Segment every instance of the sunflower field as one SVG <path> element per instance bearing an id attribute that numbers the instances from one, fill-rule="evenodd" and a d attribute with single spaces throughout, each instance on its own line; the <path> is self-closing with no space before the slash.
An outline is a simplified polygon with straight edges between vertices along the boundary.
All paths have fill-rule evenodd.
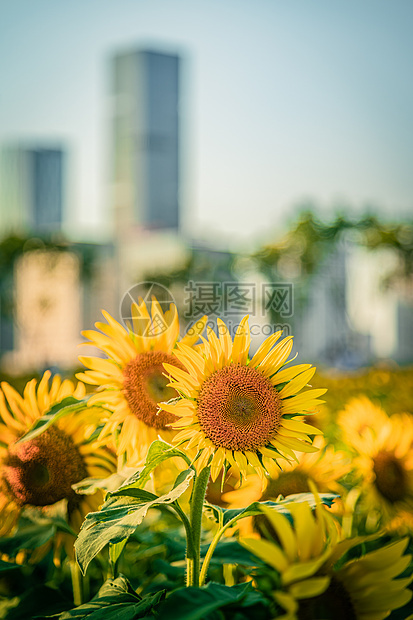
<path id="1" fill-rule="evenodd" d="M 345 373 L 317 371 L 310 363 L 294 363 L 293 336 L 284 337 L 281 331 L 269 335 L 252 354 L 248 316 L 242 319 L 233 338 L 223 320 L 218 319 L 215 330 L 207 326 L 206 316 L 182 336 L 177 309 L 172 303 L 165 311 L 155 299 L 133 303 L 128 329 L 104 311 L 103 320 L 82 334 L 100 355 L 79 357 L 84 368 L 74 378 L 64 380 L 48 371 L 19 389 L 2 381 L 0 393 L 0 617 L 8 620 L 45 619 L 132 620 L 151 618 L 178 620 L 332 620 L 413 620 L 413 415 L 413 370 L 409 368 L 372 367 Z M 151 326 L 150 335 L 142 330 L 142 320 Z"/>

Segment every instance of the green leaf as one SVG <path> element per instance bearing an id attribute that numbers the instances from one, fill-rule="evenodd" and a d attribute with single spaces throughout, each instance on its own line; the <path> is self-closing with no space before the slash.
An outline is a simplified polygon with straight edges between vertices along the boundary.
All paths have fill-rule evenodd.
<path id="1" fill-rule="evenodd" d="M 40 528 L 36 526 L 32 526 L 19 531 L 13 536 L 0 539 L 0 552 L 5 554 L 11 557 L 15 557 L 20 550 L 27 549 L 35 549 L 45 544 L 55 536 L 56 532 L 56 528 L 52 526 L 47 528 Z"/>
<path id="2" fill-rule="evenodd" d="M 20 568 L 20 566 L 14 563 L 8 562 L 2 561 L 4 560 L 0 560 L 0 572 L 6 571 L 12 569 Z"/>
<path id="3" fill-rule="evenodd" d="M 65 610 L 69 609 L 73 604 L 59 589 L 45 585 L 38 585 L 27 589 L 20 595 L 9 601 L 14 605 L 6 611 L 3 607 L 0 610 L 0 617 L 9 620 L 24 620 L 42 618 L 57 617 Z"/>
<path id="4" fill-rule="evenodd" d="M 164 592 L 158 592 L 142 598 L 136 594 L 125 577 L 121 576 L 114 580 L 108 580 L 100 589 L 97 595 L 89 602 L 69 611 L 63 613 L 59 616 L 59 620 L 70 620 L 74 618 L 88 618 L 88 620 L 135 620 L 153 617 L 152 611 L 160 602 L 164 597 Z"/>
<path id="5" fill-rule="evenodd" d="M 98 490 L 102 490 L 106 492 L 110 492 L 116 490 L 124 480 L 124 478 L 120 478 L 118 474 L 113 474 L 105 478 L 100 479 L 98 478 L 86 478 L 77 483 L 73 484 L 72 487 L 75 492 L 81 495 L 92 495 Z"/>
<path id="6" fill-rule="evenodd" d="M 87 495 L 92 495 L 99 489 L 108 492 L 113 492 L 119 489 L 121 485 L 125 484 L 126 482 L 130 482 L 131 475 L 136 476 L 137 474 L 136 468 L 125 467 L 119 472 L 112 474 L 106 478 L 101 479 L 95 478 L 87 478 L 77 483 L 72 485 L 72 487 L 78 494 Z M 128 470 L 128 474 L 124 473 Z"/>
<path id="7" fill-rule="evenodd" d="M 15 557 L 20 550 L 33 550 L 51 541 L 58 531 L 62 531 L 74 535 L 73 531 L 63 519 L 57 517 L 55 518 L 48 518 L 40 519 L 36 522 L 25 521 L 23 527 L 20 527 L 13 536 L 0 538 L 0 553 L 6 554 L 10 557 Z"/>
<path id="8" fill-rule="evenodd" d="M 129 487 L 124 489 L 119 489 L 115 492 L 109 493 L 108 498 L 119 497 L 131 497 L 135 499 L 140 502 L 148 502 L 158 498 L 157 495 L 143 489 L 139 488 L 135 488 L 131 486 L 127 486 Z"/>
<path id="9" fill-rule="evenodd" d="M 182 581 L 184 584 L 184 580 L 186 569 L 185 565 L 176 566 L 172 565 L 164 559 L 160 558 L 156 558 L 153 562 L 153 568 L 156 572 L 161 573 L 165 575 L 169 578 L 174 580 L 176 585 L 176 581 Z"/>
<path id="10" fill-rule="evenodd" d="M 257 557 L 246 549 L 242 547 L 237 540 L 231 539 L 225 539 L 219 542 L 211 559 L 211 565 L 234 564 L 246 566 L 258 566 Z M 208 545 L 202 545 L 201 550 L 201 557 L 205 556 L 208 549 Z M 265 562 L 259 562 L 259 565 L 265 565 Z"/>
<path id="11" fill-rule="evenodd" d="M 230 587 L 211 582 L 206 586 L 201 588 L 191 587 L 181 588 L 172 592 L 159 609 L 159 620 L 206 620 L 224 617 L 215 613 L 216 611 L 224 608 L 241 606 L 244 607 L 256 604 L 258 600 L 264 602 L 263 597 L 255 591 L 250 583 L 237 585 Z"/>
<path id="12" fill-rule="evenodd" d="M 189 486 L 195 472 L 191 469 L 187 471 L 185 479 L 169 492 L 159 497 L 142 490 L 137 489 L 128 485 L 123 491 L 140 491 L 139 497 L 119 495 L 120 489 L 106 501 L 99 512 L 88 513 L 75 544 L 77 560 L 84 575 L 90 562 L 103 548 L 108 543 L 116 544 L 128 539 L 145 517 L 149 509 L 158 505 L 171 504 L 184 493 Z"/>
<path id="13" fill-rule="evenodd" d="M 113 568 L 113 572 L 115 572 L 116 564 L 127 542 L 127 538 L 122 541 L 117 543 L 109 543 L 109 556 L 110 562 Z"/>
<path id="14" fill-rule="evenodd" d="M 288 504 L 306 502 L 314 509 L 317 503 L 313 493 L 301 493 L 299 494 L 289 495 L 287 498 L 276 502 L 269 501 L 263 502 L 254 502 L 247 507 L 239 509 L 227 509 L 205 502 L 206 512 L 207 516 L 219 523 L 221 514 L 222 524 L 224 527 L 231 521 L 235 522 L 242 518 L 258 515 L 262 513 L 261 506 L 267 506 L 272 507 L 286 516 L 292 521 L 291 513 L 288 508 Z M 320 494 L 319 496 L 322 503 L 330 507 L 332 503 L 339 495 L 334 494 Z"/>
<path id="15" fill-rule="evenodd" d="M 174 483 L 173 488 L 174 488 L 179 485 L 182 481 L 184 481 L 189 474 L 190 471 L 192 471 L 192 467 L 188 469 L 184 470 L 179 473 Z"/>
<path id="16" fill-rule="evenodd" d="M 36 420 L 28 432 L 16 441 L 16 444 L 30 440 L 41 434 L 59 419 L 66 415 L 82 410 L 87 406 L 87 399 L 79 400 L 71 396 L 65 398 L 60 402 L 52 407 L 48 412 Z"/>
<path id="17" fill-rule="evenodd" d="M 150 445 L 144 467 L 140 470 L 136 472 L 130 477 L 117 489 L 116 493 L 120 495 L 126 494 L 122 492 L 129 488 L 143 488 L 150 477 L 150 475 L 155 468 L 167 459 L 175 457 L 180 457 L 189 465 L 192 463 L 185 453 L 160 440 L 156 440 Z"/>

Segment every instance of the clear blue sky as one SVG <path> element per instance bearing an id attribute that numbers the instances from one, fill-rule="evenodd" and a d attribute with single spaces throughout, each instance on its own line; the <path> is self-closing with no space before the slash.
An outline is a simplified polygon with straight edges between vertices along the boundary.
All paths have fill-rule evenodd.
<path id="1" fill-rule="evenodd" d="M 108 187 L 110 132 L 108 59 L 113 51 L 131 45 L 159 44 L 168 49 L 181 51 L 185 57 L 185 200 L 187 229 L 249 239 L 267 233 L 291 214 L 294 203 L 308 197 L 327 207 L 337 201 L 346 202 L 359 211 L 365 203 L 378 204 L 384 213 L 403 214 L 413 211 L 413 0 L 0 0 L 0 141 L 18 138 L 64 139 L 71 151 L 70 216 L 72 223 L 97 227 L 98 221 L 108 221 Z"/>

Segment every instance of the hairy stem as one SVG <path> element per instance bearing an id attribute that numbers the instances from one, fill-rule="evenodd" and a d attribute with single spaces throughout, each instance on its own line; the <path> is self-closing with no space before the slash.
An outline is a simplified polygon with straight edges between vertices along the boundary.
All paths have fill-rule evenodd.
<path id="1" fill-rule="evenodd" d="M 203 469 L 198 476 L 195 482 L 191 502 L 190 520 L 192 533 L 193 547 L 193 558 L 187 557 L 187 565 L 188 569 L 187 580 L 187 586 L 199 586 L 200 560 L 200 548 L 202 524 L 203 506 L 208 482 L 210 474 L 210 466 Z"/>
<path id="2" fill-rule="evenodd" d="M 189 520 L 186 515 L 177 501 L 170 505 L 176 512 L 180 518 L 185 528 L 187 544 L 186 550 L 187 570 L 187 586 L 192 585 L 194 572 L 194 550 L 193 535 L 191 525 Z"/>

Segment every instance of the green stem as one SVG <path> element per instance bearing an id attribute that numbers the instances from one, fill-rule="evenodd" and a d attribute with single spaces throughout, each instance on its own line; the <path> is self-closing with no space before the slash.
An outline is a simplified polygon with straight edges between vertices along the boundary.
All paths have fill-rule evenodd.
<path id="1" fill-rule="evenodd" d="M 199 584 L 200 586 L 204 585 L 209 564 L 216 547 L 223 533 L 223 529 L 219 529 L 216 533 L 212 541 L 211 542 L 204 560 L 201 571 Z"/>
<path id="2" fill-rule="evenodd" d="M 361 489 L 355 487 L 349 492 L 345 501 L 345 508 L 344 515 L 342 519 L 342 531 L 346 538 L 351 538 L 352 534 L 352 530 L 354 514 L 357 503 L 361 493 Z"/>
<path id="3" fill-rule="evenodd" d="M 171 506 L 177 513 L 181 519 L 185 528 L 187 539 L 188 552 L 193 550 L 192 533 L 191 526 L 189 520 L 186 515 L 177 501 L 175 501 Z"/>
<path id="4" fill-rule="evenodd" d="M 191 585 L 193 581 L 194 577 L 194 556 L 195 554 L 194 549 L 192 529 L 189 520 L 176 500 L 171 506 L 177 513 L 181 519 L 185 528 L 186 533 L 187 545 L 186 551 L 187 567 L 187 586 Z"/>
<path id="5" fill-rule="evenodd" d="M 193 551 L 193 556 L 192 558 L 187 555 L 187 586 L 199 587 L 200 559 L 200 550 L 202 523 L 203 508 L 205 496 L 210 474 L 210 467 L 208 466 L 201 471 L 195 482 L 191 502 L 190 522 L 192 531 Z"/>
<path id="6" fill-rule="evenodd" d="M 199 583 L 200 586 L 204 585 L 207 573 L 212 556 L 215 550 L 218 543 L 225 532 L 228 529 L 235 525 L 236 521 L 240 519 L 237 515 L 225 525 L 220 528 L 216 533 L 213 539 L 210 544 L 202 566 Z"/>
<path id="7" fill-rule="evenodd" d="M 72 583 L 74 604 L 76 607 L 81 605 L 83 601 L 82 598 L 82 578 L 80 570 L 78 565 L 76 561 L 69 561 L 70 567 L 71 577 Z"/>
<path id="8" fill-rule="evenodd" d="M 84 575 L 81 580 L 82 586 L 83 601 L 88 601 L 90 598 L 90 580 L 88 575 Z"/>

